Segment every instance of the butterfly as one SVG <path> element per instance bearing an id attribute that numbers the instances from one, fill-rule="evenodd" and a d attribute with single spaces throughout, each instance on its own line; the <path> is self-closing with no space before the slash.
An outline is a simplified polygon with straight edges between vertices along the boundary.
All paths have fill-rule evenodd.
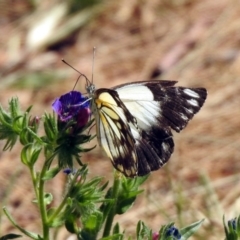
<path id="1" fill-rule="evenodd" d="M 203 88 L 189 88 L 174 86 L 178 81 L 164 81 L 158 80 L 134 82 L 121 85 L 111 88 L 105 88 L 95 89 L 95 86 L 87 79 L 86 89 L 91 100 L 91 109 L 94 115 L 96 123 L 97 135 L 99 144 L 104 150 L 115 168 L 127 177 L 143 176 L 162 167 L 169 159 L 174 150 L 174 145 L 173 136 L 171 130 L 178 132 L 185 128 L 190 119 L 198 112 L 204 103 L 207 96 L 207 91 Z"/>

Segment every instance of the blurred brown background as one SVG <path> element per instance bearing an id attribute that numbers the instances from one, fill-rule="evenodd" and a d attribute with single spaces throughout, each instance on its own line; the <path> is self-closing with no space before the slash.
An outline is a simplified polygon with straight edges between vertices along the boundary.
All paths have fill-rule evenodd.
<path id="1" fill-rule="evenodd" d="M 17 95 L 24 110 L 30 105 L 34 105 L 32 114 L 40 116 L 51 110 L 51 104 L 56 97 L 71 90 L 78 76 L 73 70 L 61 62 L 62 57 L 72 65 L 91 79 L 92 69 L 92 48 L 97 47 L 94 70 L 94 82 L 97 87 L 109 87 L 126 82 L 153 79 L 179 80 L 178 85 L 193 87 L 205 87 L 208 91 L 208 98 L 202 109 L 180 134 L 175 134 L 175 151 L 167 165 L 162 169 L 153 173 L 143 187 L 145 191 L 127 214 L 117 218 L 122 228 L 130 235 L 134 233 L 137 222 L 141 219 L 156 232 L 161 225 L 173 221 L 180 228 L 205 217 L 205 222 L 193 239 L 224 239 L 224 232 L 222 222 L 223 213 L 229 219 L 240 214 L 239 194 L 240 164 L 240 108 L 240 5 L 238 0 L 163 0 L 81 1 L 45 1 L 8 0 L 0 2 L 0 103 L 6 107 L 9 99 Z M 0 152 L 0 206 L 6 205 L 18 223 L 29 230 L 39 232 L 39 215 L 31 201 L 33 197 L 29 173 L 20 163 L 19 154 L 20 146 L 16 146 L 11 153 Z M 112 178 L 112 165 L 100 148 L 92 152 L 83 156 L 83 161 L 89 163 L 91 176 L 104 175 L 107 180 Z M 64 178 L 60 176 L 48 186 L 57 201 L 62 197 Z M 17 233 L 3 214 L 0 214 L 0 236 L 9 232 Z M 68 239 L 69 235 L 64 229 L 59 229 L 58 239 Z M 84 92 L 84 81 L 80 81 L 76 89 Z M 1 141 L 0 148 L 4 146 Z"/>

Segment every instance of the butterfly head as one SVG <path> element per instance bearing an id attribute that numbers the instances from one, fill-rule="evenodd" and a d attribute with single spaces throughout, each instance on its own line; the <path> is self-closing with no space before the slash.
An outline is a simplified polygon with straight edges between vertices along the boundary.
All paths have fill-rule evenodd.
<path id="1" fill-rule="evenodd" d="M 89 95 L 90 96 L 92 96 L 95 92 L 96 89 L 94 84 L 86 78 L 86 84 L 85 88 L 87 92 Z"/>

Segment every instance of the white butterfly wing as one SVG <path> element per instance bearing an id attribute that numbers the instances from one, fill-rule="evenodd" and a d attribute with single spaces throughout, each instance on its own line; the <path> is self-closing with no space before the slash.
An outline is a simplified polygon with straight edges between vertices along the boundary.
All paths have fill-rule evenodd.
<path id="1" fill-rule="evenodd" d="M 140 176 L 145 175 L 152 171 L 159 169 L 162 165 L 168 161 L 174 149 L 174 143 L 172 137 L 171 128 L 179 132 L 184 128 L 195 113 L 199 111 L 205 100 L 207 95 L 206 90 L 202 88 L 192 88 L 174 87 L 175 81 L 144 81 L 117 86 L 113 89 L 99 89 L 95 92 L 94 103 L 94 109 L 98 134 L 98 141 L 112 161 L 114 167 L 129 177 Z"/>
<path id="2" fill-rule="evenodd" d="M 151 171 L 159 169 L 162 165 L 168 161 L 174 149 L 174 143 L 172 137 L 171 128 L 178 132 L 182 130 L 186 126 L 188 122 L 200 109 L 206 99 L 207 93 L 205 89 L 201 88 L 193 88 L 173 87 L 176 81 L 143 81 L 145 82 L 140 82 L 123 85 L 114 88 L 118 93 L 121 100 L 129 111 L 137 121 L 138 129 L 138 135 L 134 135 L 137 144 L 135 144 L 138 157 L 138 175 L 145 175 Z M 131 127 L 131 129 L 134 133 L 137 130 Z"/>

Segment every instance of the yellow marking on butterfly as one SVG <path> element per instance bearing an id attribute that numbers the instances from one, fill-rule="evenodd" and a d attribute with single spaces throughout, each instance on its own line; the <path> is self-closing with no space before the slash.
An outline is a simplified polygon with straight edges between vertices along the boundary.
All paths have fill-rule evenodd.
<path id="1" fill-rule="evenodd" d="M 118 139 L 121 139 L 121 132 L 120 134 L 119 130 L 116 125 L 112 120 L 113 119 L 109 119 L 109 124 L 115 134 L 117 135 Z"/>
<path id="2" fill-rule="evenodd" d="M 100 109 L 102 110 L 113 119 L 118 120 L 119 118 L 119 117 L 114 111 L 107 107 L 104 107 L 104 106 Z"/>
<path id="3" fill-rule="evenodd" d="M 107 121 L 105 117 L 102 113 L 98 114 L 100 115 L 101 120 L 104 126 L 105 124 L 105 126 L 108 125 Z"/>
<path id="4" fill-rule="evenodd" d="M 106 155 L 113 161 L 113 157 L 109 149 L 107 144 L 103 143 L 101 143 L 101 145 L 105 151 Z"/>
<path id="5" fill-rule="evenodd" d="M 113 97 L 108 93 L 106 92 L 102 92 L 104 93 L 99 94 L 98 99 L 103 102 L 106 102 L 113 105 L 117 106 L 117 104 Z"/>
<path id="6" fill-rule="evenodd" d="M 135 174 L 136 172 L 136 170 L 133 166 L 131 169 L 132 174 Z"/>
<path id="7" fill-rule="evenodd" d="M 136 161 L 137 163 L 137 158 L 135 153 L 133 151 L 132 153 L 132 157 L 135 163 Z"/>
<path id="8" fill-rule="evenodd" d="M 95 102 L 98 109 L 100 109 L 102 104 L 102 101 L 98 99 L 95 99 Z"/>
<path id="9" fill-rule="evenodd" d="M 134 143 L 132 138 L 127 134 L 127 139 L 129 143 L 129 144 L 133 145 Z"/>
<path id="10" fill-rule="evenodd" d="M 118 164 L 117 167 L 119 171 L 123 172 L 124 169 L 122 165 L 120 164 Z"/>
<path id="11" fill-rule="evenodd" d="M 131 176 L 131 175 L 135 174 L 135 171 L 129 170 L 130 169 L 125 169 L 125 172 L 127 176 Z"/>
<path id="12" fill-rule="evenodd" d="M 122 128 L 120 123 L 118 122 L 116 122 L 116 124 L 119 130 L 120 129 L 121 131 Z"/>

